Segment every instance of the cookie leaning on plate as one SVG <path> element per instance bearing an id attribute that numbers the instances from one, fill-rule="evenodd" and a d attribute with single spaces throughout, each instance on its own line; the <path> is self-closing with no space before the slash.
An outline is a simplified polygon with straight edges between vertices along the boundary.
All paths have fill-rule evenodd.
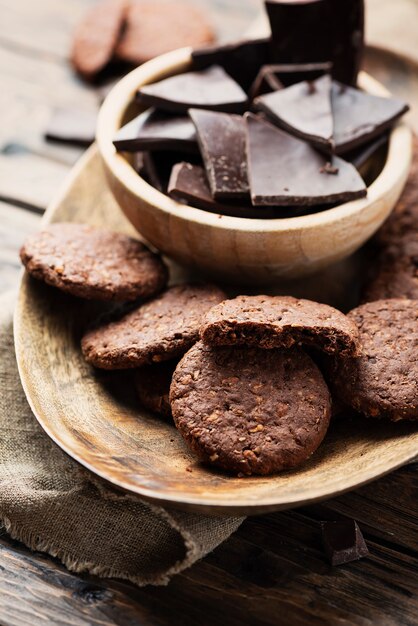
<path id="1" fill-rule="evenodd" d="M 72 295 L 87 299 L 109 301 L 130 301 L 155 295 L 165 287 L 168 277 L 168 269 L 159 255 L 152 252 L 141 242 L 125 235 L 82 224 L 68 223 L 56 223 L 46 227 L 41 231 L 28 237 L 20 251 L 21 260 L 29 274 L 33 277 Z"/>
<path id="2" fill-rule="evenodd" d="M 169 392 L 173 374 L 178 362 L 172 360 L 164 362 L 150 365 L 139 368 L 134 375 L 134 381 L 138 397 L 142 405 L 154 413 L 166 418 L 171 418 L 171 409 L 169 401 Z"/>
<path id="3" fill-rule="evenodd" d="M 220 302 L 226 297 L 223 291 L 212 285 L 201 285 L 185 284 L 172 287 L 153 300 L 137 308 L 117 321 L 101 326 L 86 333 L 82 340 L 82 349 L 84 356 L 89 363 L 99 368 L 110 370 L 136 368 L 147 364 L 170 360 L 183 355 L 199 338 L 199 328 L 203 316 L 211 307 Z"/>
<path id="4" fill-rule="evenodd" d="M 201 327 L 201 339 L 210 345 L 251 346 L 265 348 L 288 348 L 295 344 L 313 346 L 331 354 L 337 354 L 343 358 L 355 355 L 359 353 L 358 332 L 356 325 L 341 312 L 329 306 L 308 300 L 298 299 L 288 296 L 258 296 L 239 296 L 234 299 L 225 301 L 211 309 L 205 317 Z"/>
<path id="5" fill-rule="evenodd" d="M 298 348 L 283 351 L 252 348 L 215 348 L 199 342 L 190 349 L 176 368 L 170 390 L 170 401 L 175 424 L 187 443 L 200 459 L 229 471 L 247 475 L 254 474 L 265 475 L 297 466 L 309 458 L 322 442 L 328 427 L 331 409 L 330 394 L 319 370 L 310 357 Z"/>
<path id="6" fill-rule="evenodd" d="M 387 417 L 394 421 L 405 419 L 418 420 L 418 301 L 414 300 L 388 299 L 365 304 L 351 311 L 348 316 L 359 328 L 363 354 L 359 358 L 340 361 L 334 364 L 331 379 L 337 396 L 350 407 L 371 417 Z"/>
<path id="7" fill-rule="evenodd" d="M 366 302 L 394 298 L 405 298 L 418 301 L 418 230 L 399 238 L 382 250 L 375 261 L 374 274 L 362 290 L 362 301 Z"/>

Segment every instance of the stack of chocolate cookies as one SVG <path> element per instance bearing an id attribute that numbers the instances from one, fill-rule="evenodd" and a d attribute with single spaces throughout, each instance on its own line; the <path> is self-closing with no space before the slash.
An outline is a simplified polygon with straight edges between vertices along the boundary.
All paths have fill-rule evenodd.
<path id="1" fill-rule="evenodd" d="M 393 420 L 418 419 L 418 301 L 405 298 L 388 299 L 362 305 L 347 315 L 327 305 L 288 296 L 240 296 L 230 300 L 218 286 L 207 284 L 184 284 L 167 287 L 169 272 L 160 256 L 135 239 L 86 225 L 61 223 L 51 225 L 27 239 L 21 251 L 21 258 L 30 276 L 77 298 L 130 303 L 129 309 L 86 330 L 81 343 L 84 358 L 94 367 L 110 370 L 132 370 L 140 401 L 146 408 L 166 418 L 171 418 L 188 445 L 202 461 L 242 476 L 254 474 L 265 475 L 296 467 L 310 458 L 326 435 L 332 413 L 331 396 L 367 416 L 388 418 Z M 401 221 L 385 229 L 401 232 Z"/>

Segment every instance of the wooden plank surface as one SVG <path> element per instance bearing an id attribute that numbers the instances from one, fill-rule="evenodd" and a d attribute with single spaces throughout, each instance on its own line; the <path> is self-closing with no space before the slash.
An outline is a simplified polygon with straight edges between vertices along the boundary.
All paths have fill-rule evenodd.
<path id="1" fill-rule="evenodd" d="M 418 622 L 417 560 L 418 556 L 418 467 L 409 467 L 358 491 L 319 506 L 247 520 L 233 537 L 204 560 L 173 580 L 168 587 L 139 589 L 127 584 L 71 574 L 55 560 L 29 551 L 3 534 L 0 538 L 0 622 L 1 626 L 66 625 L 191 625 L 202 624 L 301 626 L 416 626 Z M 67 63 L 67 54 L 72 30 L 81 13 L 96 0 L 37 0 L 0 0 L 0 117 L 0 291 L 16 286 L 19 273 L 18 250 L 25 236 L 39 226 L 39 216 L 80 154 L 80 150 L 50 145 L 43 140 L 42 133 L 53 105 L 75 105 L 93 111 L 97 106 L 97 91 L 84 86 L 74 77 Z M 320 519 L 336 519 L 341 515 L 355 517 L 363 530 L 371 552 L 369 559 L 332 569 L 326 562 L 321 547 L 319 523 Z M 369 31 L 375 44 L 385 40 L 388 46 L 417 49 L 413 33 L 417 0 L 403 0 L 399 13 L 393 13 L 393 7 L 401 5 L 387 0 L 369 0 Z M 259 8 L 260 0 L 201 0 L 212 12 L 222 38 L 227 38 L 247 27 Z M 406 83 L 398 78 L 396 88 L 403 89 Z M 395 15 L 396 38 L 393 33 L 391 16 Z M 394 81 L 390 72 L 385 79 Z M 380 11 L 385 18 L 377 21 Z"/>
<path id="2" fill-rule="evenodd" d="M 40 554 L 33 554 L 4 537 L 0 539 L 0 623 L 9 626 L 30 626 L 43 623 L 80 625 L 92 624 L 193 626 L 197 624 L 239 626 L 244 624 L 278 626 L 416 626 L 418 611 L 417 579 L 418 536 L 416 523 L 418 511 L 416 470 L 410 466 L 376 483 L 328 503 L 295 511 L 248 519 L 237 533 L 205 559 L 174 579 L 167 587 L 138 589 L 128 584 L 71 574 L 55 561 Z M 371 553 L 367 559 L 337 568 L 328 565 L 321 548 L 319 520 L 336 519 L 341 515 L 356 516 L 363 531 Z"/>

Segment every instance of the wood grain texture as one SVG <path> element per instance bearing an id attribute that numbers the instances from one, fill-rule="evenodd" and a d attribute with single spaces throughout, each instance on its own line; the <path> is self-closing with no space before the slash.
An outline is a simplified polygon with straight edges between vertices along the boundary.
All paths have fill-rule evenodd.
<path id="1" fill-rule="evenodd" d="M 201 466 L 186 448 L 181 437 L 171 425 L 157 419 L 141 409 L 132 393 L 129 373 L 95 371 L 84 362 L 79 345 L 81 334 L 98 313 L 98 307 L 69 297 L 24 275 L 15 316 L 16 353 L 23 385 L 35 415 L 51 437 L 71 455 L 91 470 L 115 484 L 158 502 L 220 514 L 254 513 L 291 507 L 333 496 L 378 477 L 412 460 L 418 451 L 418 424 L 394 424 L 345 416 L 335 421 L 319 451 L 299 470 L 268 478 L 253 477 L 245 479 L 231 477 Z M 46 221 L 63 221 L 88 222 L 132 234 L 132 228 L 123 216 L 105 183 L 101 164 L 94 146 L 78 165 L 59 199 L 47 210 Z M 172 266 L 174 276 L 179 276 L 182 270 Z"/>
<path id="2" fill-rule="evenodd" d="M 21 272 L 21 263 L 18 255 L 18 251 L 26 236 L 27 236 L 39 228 L 40 216 L 26 211 L 22 209 L 0 202 L 0 292 L 6 291 L 10 289 L 17 289 L 18 285 L 18 277 Z"/>
<path id="3" fill-rule="evenodd" d="M 417 516 L 418 512 L 416 467 L 401 470 L 371 485 L 322 505 L 248 519 L 230 539 L 202 561 L 175 578 L 168 587 L 139 589 L 127 584 L 71 574 L 53 559 L 29 553 L 14 542 L 0 538 L 0 623 L 5 626 L 29 626 L 46 623 L 75 626 L 83 625 L 152 626 L 216 626 L 220 624 L 262 626 L 416 626 L 418 599 L 416 584 L 416 566 L 418 554 Z M 342 515 L 354 516 L 358 520 L 370 550 L 370 557 L 335 569 L 328 565 L 321 547 L 320 520 L 337 519 Z"/>

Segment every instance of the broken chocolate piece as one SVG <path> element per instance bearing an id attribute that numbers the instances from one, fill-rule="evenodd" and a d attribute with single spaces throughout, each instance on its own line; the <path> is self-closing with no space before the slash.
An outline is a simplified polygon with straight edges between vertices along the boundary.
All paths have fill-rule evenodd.
<path id="1" fill-rule="evenodd" d="M 149 151 L 144 153 L 144 163 L 147 181 L 159 191 L 167 193 L 170 178 L 173 167 L 179 161 L 187 161 L 194 165 L 202 165 L 200 154 L 169 151 Z"/>
<path id="2" fill-rule="evenodd" d="M 303 64 L 271 64 L 262 66 L 257 76 L 250 89 L 250 99 L 252 100 L 258 96 L 307 80 L 311 81 L 317 79 L 325 73 L 329 73 L 332 68 L 332 63 L 305 63 Z"/>
<path id="3" fill-rule="evenodd" d="M 55 108 L 52 113 L 50 118 L 44 135 L 47 140 L 62 143 L 69 144 L 81 147 L 88 147 L 94 142 L 96 129 L 97 117 L 97 113 L 66 108 Z"/>
<path id="4" fill-rule="evenodd" d="M 332 87 L 332 106 L 334 118 L 334 139 L 336 154 L 343 154 L 365 143 L 378 136 L 393 125 L 397 120 L 409 110 L 409 106 L 404 102 L 398 99 L 375 96 L 334 81 Z"/>
<path id="5" fill-rule="evenodd" d="M 384 133 L 384 134 L 368 143 L 355 149 L 351 152 L 345 154 L 345 159 L 353 164 L 357 170 L 362 171 L 365 165 L 368 164 L 369 160 L 382 150 L 385 145 L 387 153 L 388 133 Z"/>
<path id="6" fill-rule="evenodd" d="M 183 73 L 140 88 L 137 94 L 137 100 L 141 105 L 152 106 L 165 110 L 184 113 L 191 108 L 202 108 L 212 110 L 230 112 L 240 112 L 245 110 L 248 101 L 245 93 L 239 85 L 219 66 L 213 66 L 203 71 Z"/>
<path id="7" fill-rule="evenodd" d="M 249 188 L 245 144 L 246 144 L 246 128 L 243 116 L 193 109 L 188 112 L 196 128 L 198 140 L 207 175 L 210 188 L 214 200 L 244 198 L 248 196 Z"/>
<path id="8" fill-rule="evenodd" d="M 349 519 L 345 520 L 321 522 L 323 544 L 325 551 L 329 560 L 332 565 L 338 565 L 348 563 L 363 558 L 369 554 L 367 546 L 357 522 Z"/>
<path id="9" fill-rule="evenodd" d="M 211 194 L 204 169 L 200 166 L 184 162 L 174 165 L 168 186 L 168 195 L 179 202 L 185 203 L 197 208 L 222 215 L 237 217 L 252 218 L 266 218 L 279 217 L 274 208 L 254 207 L 251 205 L 222 204 L 214 200 Z"/>
<path id="10" fill-rule="evenodd" d="M 331 104 L 331 94 L 332 84 L 331 77 L 327 74 L 312 82 L 307 81 L 301 82 L 284 89 L 257 98 L 254 103 L 256 108 L 265 112 L 274 124 L 282 128 L 291 134 L 306 140 L 320 147 L 324 147 L 331 152 L 333 145 L 333 118 Z"/>
<path id="11" fill-rule="evenodd" d="M 364 0 L 297 0 L 267 0 L 266 6 L 272 30 L 271 63 L 295 63 L 331 61 L 333 65 L 332 76 L 346 84 L 356 85 L 364 44 Z"/>
<path id="12" fill-rule="evenodd" d="M 312 206 L 320 204 L 340 203 L 363 197 L 367 194 L 366 186 L 357 171 L 352 165 L 337 157 L 332 158 L 332 165 L 339 170 L 338 174 L 321 172 L 329 160 L 326 156 L 322 155 L 306 142 L 294 137 L 252 114 L 246 114 L 248 134 L 247 141 L 247 149 L 250 187 L 252 203 L 257 206 L 263 205 Z"/>
<path id="13" fill-rule="evenodd" d="M 198 150 L 195 127 L 188 116 L 177 116 L 152 109 L 150 109 L 141 114 L 120 129 L 113 140 L 114 145 L 118 151 L 124 151 L 135 152 L 139 150 L 177 150 L 190 151 L 194 152 Z"/>
<path id="14" fill-rule="evenodd" d="M 215 64 L 221 66 L 246 91 L 250 88 L 258 73 L 261 66 L 269 62 L 270 39 L 265 38 L 261 39 L 235 42 L 230 44 L 219 46 L 212 46 L 192 51 L 193 67 L 197 70 L 206 69 Z"/>

